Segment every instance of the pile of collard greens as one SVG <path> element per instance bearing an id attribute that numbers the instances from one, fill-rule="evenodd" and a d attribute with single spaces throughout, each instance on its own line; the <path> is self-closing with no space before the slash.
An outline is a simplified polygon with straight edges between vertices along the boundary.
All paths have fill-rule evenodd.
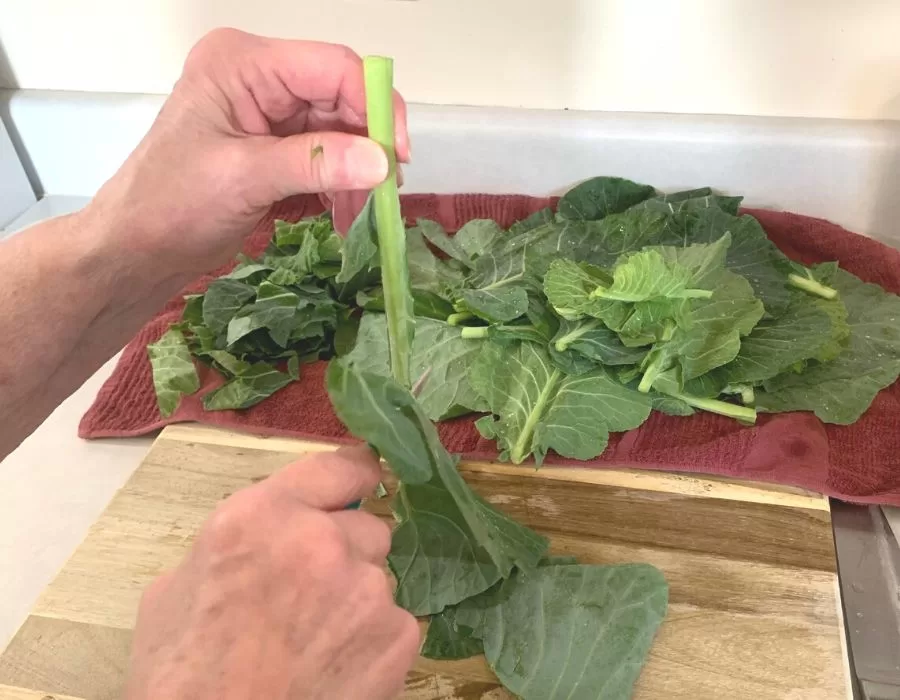
<path id="1" fill-rule="evenodd" d="M 740 198 L 715 195 L 704 189 L 660 196 L 652 187 L 603 176 L 578 185 L 561 199 L 557 214 L 544 210 L 504 230 L 491 220 L 473 220 L 451 237 L 436 222 L 421 220 L 405 234 L 415 325 L 410 372 L 415 380 L 426 373 L 417 399 L 432 421 L 480 411 L 479 431 L 496 440 L 501 457 L 519 463 L 531 455 L 539 465 L 549 449 L 569 458 L 592 459 L 604 452 L 609 432 L 639 427 L 653 409 L 678 416 L 705 409 L 752 424 L 758 412 L 812 411 L 824 422 L 850 424 L 863 414 L 879 391 L 894 382 L 900 372 L 900 299 L 830 263 L 807 268 L 790 261 L 769 240 L 753 216 L 736 214 Z M 183 396 L 200 388 L 193 359 L 217 369 L 228 381 L 202 399 L 206 410 L 243 409 L 260 402 L 298 377 L 302 363 L 345 355 L 364 370 L 389 376 L 389 351 L 373 209 L 367 205 L 342 242 L 326 215 L 292 224 L 278 221 L 269 249 L 256 260 L 242 258 L 232 272 L 212 282 L 205 294 L 188 296 L 183 318 L 149 349 L 161 413 L 169 416 Z"/>
<path id="2" fill-rule="evenodd" d="M 543 210 L 504 230 L 491 220 L 472 220 L 451 237 L 434 221 L 422 220 L 404 232 L 409 293 L 385 295 L 390 275 L 384 275 L 373 199 L 341 240 L 326 215 L 293 223 L 277 222 L 271 245 L 259 259 L 240 259 L 233 271 L 213 282 L 205 294 L 188 297 L 182 320 L 148 348 L 161 413 L 169 416 L 184 395 L 200 389 L 194 361 L 213 367 L 228 381 L 202 399 L 207 411 L 253 406 L 299 377 L 303 363 L 329 358 L 328 390 L 337 415 L 352 433 L 375 447 L 401 480 L 392 505 L 398 521 L 389 561 L 398 581 L 397 601 L 413 614 L 432 617 L 422 653 L 434 659 L 455 659 L 483 653 L 505 687 L 522 698 L 628 697 L 667 607 L 667 585 L 661 574 L 650 565 L 590 566 L 547 555 L 547 540 L 503 515 L 469 489 L 431 422 L 476 411 L 479 432 L 496 441 L 501 460 L 542 462 L 549 451 L 587 461 L 603 453 L 610 432 L 637 428 L 653 410 L 681 416 L 707 410 L 753 424 L 758 412 L 812 411 L 824 422 L 852 424 L 900 373 L 900 298 L 853 276 L 833 263 L 804 268 L 780 253 L 752 216 L 738 214 L 739 197 L 720 196 L 707 189 L 661 195 L 654 188 L 613 177 L 597 177 L 574 188 L 561 199 L 557 211 Z M 412 329 L 407 382 L 396 380 L 386 308 L 393 309 L 394 327 Z"/>

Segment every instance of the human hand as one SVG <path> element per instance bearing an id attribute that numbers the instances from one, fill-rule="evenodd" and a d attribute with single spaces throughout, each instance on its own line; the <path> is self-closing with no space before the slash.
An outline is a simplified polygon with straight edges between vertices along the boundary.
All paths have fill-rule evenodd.
<path id="1" fill-rule="evenodd" d="M 369 190 L 388 176 L 387 158 L 379 145 L 361 135 L 366 133 L 364 81 L 361 58 L 346 47 L 312 42 L 268 39 L 225 28 L 207 35 L 192 49 L 180 78 L 146 137 L 118 172 L 100 191 L 89 209 L 103 221 L 96 229 L 114 231 L 116 243 L 135 259 L 166 267 L 167 274 L 197 275 L 232 259 L 253 227 L 272 203 L 296 194 Z M 395 95 L 396 148 L 399 161 L 408 161 L 409 149 L 404 101 Z"/>
<path id="2" fill-rule="evenodd" d="M 390 529 L 373 515 L 343 507 L 372 493 L 380 477 L 378 462 L 368 448 L 349 448 L 306 458 L 224 501 L 201 531 L 189 555 L 177 569 L 154 582 L 142 598 L 135 634 L 126 700 L 215 698 L 219 700 L 355 699 L 384 700 L 398 696 L 418 652 L 421 639 L 415 619 L 393 603 L 391 586 L 383 567 L 390 544 Z"/>

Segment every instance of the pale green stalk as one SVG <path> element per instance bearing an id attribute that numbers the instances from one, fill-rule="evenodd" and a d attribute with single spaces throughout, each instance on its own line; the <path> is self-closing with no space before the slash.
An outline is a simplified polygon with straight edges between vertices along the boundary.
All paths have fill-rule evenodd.
<path id="1" fill-rule="evenodd" d="M 813 279 L 796 274 L 789 274 L 788 279 L 790 284 L 809 293 L 827 300 L 835 299 L 838 295 L 837 290 L 824 285 Z"/>
<path id="2" fill-rule="evenodd" d="M 369 137 L 383 147 L 388 158 L 389 172 L 387 179 L 376 187 L 373 193 L 388 333 L 392 376 L 407 389 L 410 385 L 410 358 L 414 329 L 413 305 L 410 291 L 407 261 L 405 228 L 401 214 L 396 175 L 396 157 L 394 137 L 393 86 L 393 61 L 388 57 L 368 56 L 363 59 Z"/>

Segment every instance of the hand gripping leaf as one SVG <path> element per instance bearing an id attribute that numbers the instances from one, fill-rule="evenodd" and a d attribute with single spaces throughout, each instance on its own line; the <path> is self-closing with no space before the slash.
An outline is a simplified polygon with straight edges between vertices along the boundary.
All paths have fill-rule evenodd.
<path id="1" fill-rule="evenodd" d="M 388 463 L 402 482 L 393 505 L 399 524 L 395 531 L 388 561 L 398 581 L 397 602 L 415 615 L 432 614 L 484 591 L 501 579 L 508 577 L 514 566 L 527 571 L 537 565 L 548 547 L 545 538 L 516 523 L 489 505 L 469 488 L 456 469 L 456 460 L 442 446 L 434 426 L 427 418 L 413 396 L 393 380 L 382 375 L 361 371 L 344 361 L 335 360 L 329 366 L 327 378 L 328 392 L 337 415 L 353 434 L 371 444 Z"/>

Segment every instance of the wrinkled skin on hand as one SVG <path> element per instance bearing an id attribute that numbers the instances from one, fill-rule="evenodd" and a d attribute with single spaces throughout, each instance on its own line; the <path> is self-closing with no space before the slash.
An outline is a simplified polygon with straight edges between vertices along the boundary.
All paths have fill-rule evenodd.
<path id="1" fill-rule="evenodd" d="M 128 700 L 215 698 L 219 700 L 348 699 L 387 700 L 402 692 L 405 676 L 418 654 L 420 636 L 415 618 L 395 605 L 384 561 L 390 546 L 390 528 L 374 516 L 361 511 L 342 510 L 348 503 L 372 493 L 380 477 L 378 462 L 368 448 L 346 448 L 334 453 L 314 455 L 287 467 L 270 478 L 225 500 L 205 525 L 188 557 L 177 569 L 157 580 L 145 593 L 139 610 L 127 696 Z"/>
<path id="2" fill-rule="evenodd" d="M 379 479 L 378 462 L 368 449 L 348 449 L 307 458 L 223 502 L 203 528 L 185 561 L 150 585 L 140 605 L 126 697 L 130 700 L 363 698 L 374 700 L 396 697 L 415 658 L 421 641 L 415 619 L 395 604 L 384 564 L 390 545 L 390 529 L 369 513 L 343 510 L 347 504 L 371 494 Z M 188 57 L 182 75 L 145 138 L 116 175 L 106 183 L 81 217 L 98 236 L 97 249 L 112 248 L 137 277 L 183 283 L 230 260 L 271 204 L 294 194 L 359 192 L 371 189 L 388 175 L 385 151 L 365 136 L 365 99 L 361 58 L 345 47 L 310 42 L 271 40 L 232 30 L 217 30 L 200 41 Z M 397 154 L 400 161 L 409 159 L 404 102 L 395 96 Z"/>
<path id="3" fill-rule="evenodd" d="M 271 204 L 294 194 L 365 192 L 386 178 L 389 164 L 381 147 L 361 134 L 365 133 L 365 97 L 361 57 L 346 47 L 313 42 L 274 40 L 225 29 L 212 32 L 198 43 L 187 58 L 182 75 L 145 138 L 114 178 L 101 189 L 91 206 L 95 213 L 106 218 L 126 240 L 131 252 L 188 273 L 200 274 L 230 260 Z M 405 103 L 395 95 L 396 148 L 399 161 L 406 162 L 409 154 Z"/>

